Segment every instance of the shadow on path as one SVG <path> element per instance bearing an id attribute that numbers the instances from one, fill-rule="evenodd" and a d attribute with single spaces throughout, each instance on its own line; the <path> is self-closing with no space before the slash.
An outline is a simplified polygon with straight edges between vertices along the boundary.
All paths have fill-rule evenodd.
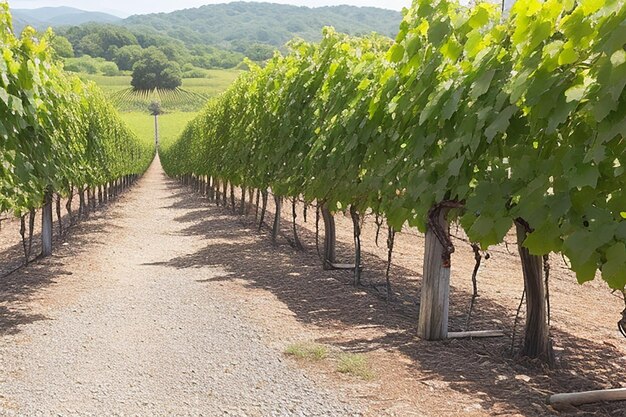
<path id="1" fill-rule="evenodd" d="M 270 291 L 294 313 L 298 321 L 318 326 L 332 336 L 318 340 L 356 352 L 370 352 L 378 349 L 397 350 L 412 360 L 406 367 L 424 380 L 434 379 L 444 381 L 451 389 L 474 396 L 487 411 L 496 406 L 506 414 L 518 413 L 527 416 L 545 415 L 553 412 L 544 405 L 548 393 L 619 387 L 624 377 L 622 353 L 613 347 L 579 338 L 561 329 L 552 328 L 559 345 L 565 348 L 561 355 L 561 368 L 553 371 L 541 369 L 537 364 L 520 362 L 510 356 L 511 338 L 425 342 L 416 337 L 420 275 L 414 271 L 393 265 L 394 291 L 400 295 L 388 305 L 383 296 L 370 288 L 356 288 L 351 285 L 351 273 L 340 271 L 323 271 L 315 249 L 315 236 L 307 230 L 300 229 L 300 237 L 309 249 L 301 253 L 284 244 L 273 246 L 265 232 L 257 234 L 253 216 L 246 218 L 233 215 L 228 209 L 216 206 L 169 180 L 167 184 L 172 194 L 166 203 L 169 207 L 186 212 L 175 220 L 184 225 L 181 234 L 205 237 L 210 243 L 200 251 L 157 264 L 179 269 L 213 266 L 225 268 L 227 276 L 205 281 L 244 280 L 248 287 Z M 473 321 L 478 328 L 500 327 L 511 336 L 513 312 L 492 300 L 481 296 L 479 304 L 480 315 Z M 465 324 L 467 300 L 472 296 L 453 287 L 451 295 L 450 328 L 461 329 Z M 370 253 L 365 253 L 366 279 L 371 283 L 384 282 L 385 261 Z M 572 410 L 577 415 L 623 416 L 626 405 L 622 402 Z M 350 254 L 352 249 L 339 243 L 340 253 Z M 284 219 L 285 235 L 291 220 Z"/>
<path id="2" fill-rule="evenodd" d="M 113 224 L 114 216 L 109 209 L 113 207 L 113 202 L 108 205 L 100 206 L 85 219 L 66 228 L 62 236 L 59 234 L 55 216 L 53 245 L 55 250 L 50 258 L 37 258 L 25 265 L 24 251 L 21 243 L 6 248 L 0 252 L 0 283 L 0 336 L 19 333 L 20 326 L 47 319 L 44 315 L 32 313 L 26 304 L 39 290 L 55 283 L 59 280 L 78 271 L 69 271 L 65 265 L 65 259 L 79 256 L 86 250 L 89 245 L 104 245 L 106 240 L 106 233 L 111 233 L 118 227 Z M 33 238 L 32 254 L 36 254 L 41 252 L 40 233 L 36 233 Z M 66 214 L 63 218 L 64 225 L 69 225 L 69 219 Z"/>

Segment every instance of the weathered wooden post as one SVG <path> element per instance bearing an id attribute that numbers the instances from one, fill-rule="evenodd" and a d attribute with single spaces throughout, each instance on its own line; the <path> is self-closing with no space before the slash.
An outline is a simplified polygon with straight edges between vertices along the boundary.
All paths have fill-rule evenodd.
<path id="1" fill-rule="evenodd" d="M 46 257 L 52 255 L 53 222 L 53 210 L 52 203 L 53 197 L 52 188 L 49 186 L 46 190 L 44 196 L 44 203 L 42 213 L 42 256 Z"/>
<path id="2" fill-rule="evenodd" d="M 428 229 L 426 235 L 422 285 L 420 301 L 420 310 L 418 328 L 418 335 L 425 340 L 441 340 L 448 338 L 448 327 L 451 255 L 455 250 L 449 239 L 449 226 L 447 215 L 451 208 L 462 207 L 456 202 L 444 202 L 434 207 L 430 210 Z"/>

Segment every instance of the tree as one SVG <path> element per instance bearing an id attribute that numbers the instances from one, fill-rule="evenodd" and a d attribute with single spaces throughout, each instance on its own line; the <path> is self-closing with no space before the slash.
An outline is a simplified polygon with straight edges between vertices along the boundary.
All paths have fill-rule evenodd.
<path id="1" fill-rule="evenodd" d="M 138 45 L 130 45 L 122 47 L 117 50 L 113 59 L 118 66 L 120 70 L 128 71 L 132 70 L 135 63 L 142 58 L 143 52 L 144 51 L 142 47 Z"/>
<path id="2" fill-rule="evenodd" d="M 62 36 L 55 35 L 51 41 L 52 47 L 58 56 L 64 58 L 74 58 L 74 50 L 72 45 L 68 39 Z"/>
<path id="3" fill-rule="evenodd" d="M 182 85 L 182 75 L 180 67 L 177 63 L 169 61 L 163 52 L 154 47 L 150 47 L 144 51 L 142 58 L 134 64 L 131 84 L 135 90 L 172 89 L 176 89 Z"/>
<path id="4" fill-rule="evenodd" d="M 105 76 L 114 76 L 119 75 L 119 70 L 117 66 L 114 62 L 104 62 L 100 67 L 100 69 Z"/>

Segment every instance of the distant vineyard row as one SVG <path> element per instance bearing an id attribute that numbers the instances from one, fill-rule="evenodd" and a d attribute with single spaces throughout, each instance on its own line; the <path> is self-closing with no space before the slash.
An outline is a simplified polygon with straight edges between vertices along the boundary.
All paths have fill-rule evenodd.
<path id="1" fill-rule="evenodd" d="M 9 211 L 19 215 L 42 206 L 45 194 L 52 191 L 66 197 L 75 188 L 81 190 L 112 183 L 123 177 L 143 172 L 151 160 L 154 152 L 151 144 L 141 143 L 122 122 L 116 111 L 95 84 L 82 82 L 76 77 L 68 76 L 52 59 L 48 45 L 49 35 L 36 40 L 34 31 L 26 30 L 19 39 L 13 34 L 10 14 L 6 3 L 0 3 L 0 45 L 2 52 L 0 63 L 0 115 L 0 213 Z"/>
<path id="2" fill-rule="evenodd" d="M 52 254 L 53 216 L 53 205 L 56 194 L 56 208 L 59 230 L 62 231 L 61 199 L 66 199 L 66 206 L 71 222 L 73 218 L 71 206 L 74 193 L 78 194 L 80 200 L 79 215 L 86 215 L 96 204 L 96 195 L 101 202 L 115 196 L 147 168 L 154 155 L 154 148 L 151 143 L 143 143 L 124 125 L 115 109 L 99 88 L 92 83 L 85 83 L 76 77 L 67 75 L 53 59 L 49 42 L 53 35 L 49 33 L 38 39 L 33 28 L 27 28 L 18 39 L 14 34 L 7 2 L 0 2 L 0 74 L 0 214 L 9 213 L 21 218 L 21 233 L 26 262 L 30 261 L 36 211 L 42 207 L 42 255 L 46 256 Z"/>

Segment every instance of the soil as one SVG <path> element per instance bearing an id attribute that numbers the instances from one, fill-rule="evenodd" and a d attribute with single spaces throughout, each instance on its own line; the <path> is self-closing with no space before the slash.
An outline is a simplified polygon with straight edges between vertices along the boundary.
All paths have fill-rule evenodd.
<path id="1" fill-rule="evenodd" d="M 389 301 L 384 286 L 387 253 L 384 226 L 376 247 L 374 218 L 366 217 L 363 227 L 363 287 L 353 287 L 351 271 L 322 271 L 315 243 L 315 208 L 309 208 L 305 224 L 302 204 L 298 204 L 298 231 L 305 251 L 292 248 L 291 204 L 283 204 L 282 236 L 272 245 L 267 224 L 259 232 L 254 213 L 241 217 L 165 177 L 157 161 L 133 189 L 57 239 L 55 255 L 24 267 L 0 280 L 0 415 L 129 415 L 234 415 L 545 416 L 626 416 L 626 403 L 597 404 L 557 411 L 544 404 L 549 393 L 626 387 L 626 342 L 616 327 L 625 303 L 598 280 L 580 287 L 562 259 L 554 256 L 550 260 L 551 329 L 559 366 L 555 370 L 517 357 L 524 319 L 519 319 L 516 343 L 512 343 L 513 327 L 524 284 L 514 236 L 507 237 L 508 244 L 491 248 L 478 273 L 478 294 L 470 329 L 502 329 L 507 336 L 502 338 L 427 342 L 416 337 L 424 236 L 411 228 L 397 234 L 391 272 L 393 291 Z M 450 330 L 465 330 L 472 289 L 473 251 L 453 227 L 457 249 L 452 258 Z M 20 241 L 13 221 L 0 231 L 0 271 L 9 272 L 19 260 Z M 371 381 L 336 372 L 339 352 L 364 354 L 375 376 Z M 295 360 L 283 354 L 287 348 L 302 341 L 326 345 L 331 353 L 328 359 L 312 362 Z M 352 223 L 349 216 L 337 215 L 338 253 L 341 262 L 353 263 Z"/>

